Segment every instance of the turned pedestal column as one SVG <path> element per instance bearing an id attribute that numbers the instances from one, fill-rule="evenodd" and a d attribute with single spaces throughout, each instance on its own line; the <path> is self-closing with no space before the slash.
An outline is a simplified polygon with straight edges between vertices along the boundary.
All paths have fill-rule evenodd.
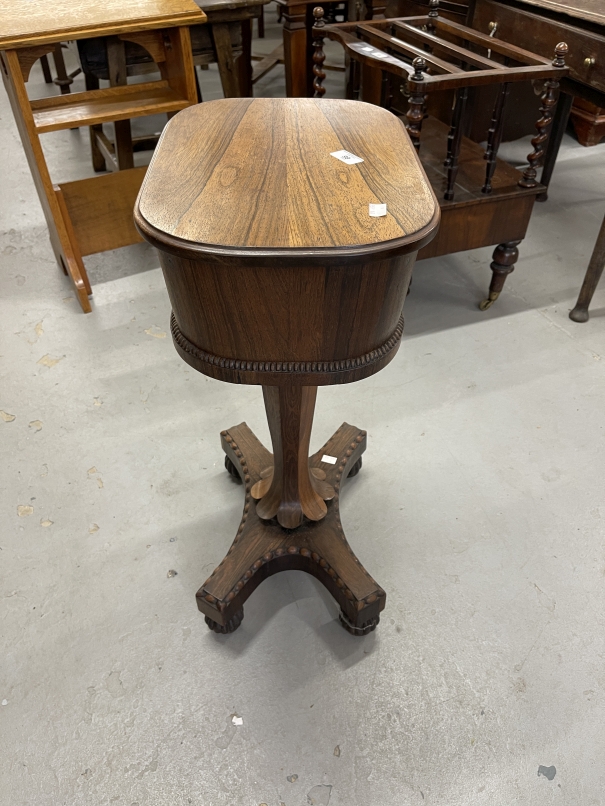
<path id="1" fill-rule="evenodd" d="M 135 222 L 142 235 L 158 248 L 173 311 L 171 325 L 176 351 L 196 370 L 225 382 L 262 385 L 273 451 L 264 448 L 244 422 L 221 433 L 227 471 L 242 480 L 246 494 L 241 524 L 228 554 L 197 593 L 198 606 L 215 632 L 231 632 L 242 622 L 244 602 L 257 585 L 271 574 L 288 569 L 306 570 L 322 581 L 340 604 L 342 625 L 359 636 L 375 628 L 387 596 L 355 557 L 344 536 L 339 516 L 339 497 L 347 478 L 358 472 L 366 445 L 366 432 L 344 423 L 320 450 L 308 456 L 318 386 L 358 381 L 382 369 L 396 354 L 403 330 L 402 310 L 417 251 L 435 235 L 439 219 L 438 206 L 402 123 L 385 110 L 353 101 L 298 99 L 227 99 L 203 104 L 180 113 L 165 128 L 135 207 Z M 386 215 L 371 217 L 369 205 L 386 204 Z M 332 156 L 345 150 L 363 162 Z"/>

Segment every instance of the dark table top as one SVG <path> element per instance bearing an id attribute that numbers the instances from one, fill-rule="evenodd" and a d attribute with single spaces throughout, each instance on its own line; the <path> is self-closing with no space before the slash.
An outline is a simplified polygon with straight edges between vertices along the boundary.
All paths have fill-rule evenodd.
<path id="1" fill-rule="evenodd" d="M 605 0 L 519 0 L 522 4 L 533 7 L 540 8 L 552 11 L 565 14 L 575 18 L 600 24 L 605 25 Z"/>

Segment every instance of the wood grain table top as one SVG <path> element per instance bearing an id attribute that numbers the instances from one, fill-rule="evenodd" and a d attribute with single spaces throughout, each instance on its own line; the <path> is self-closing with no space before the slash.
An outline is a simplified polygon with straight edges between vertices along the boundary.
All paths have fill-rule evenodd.
<path id="1" fill-rule="evenodd" d="M 574 0 L 574 3 L 569 0 L 519 0 L 525 5 L 532 7 L 542 8 L 555 12 L 566 14 L 575 18 L 597 23 L 605 26 L 605 0 Z"/>
<path id="2" fill-rule="evenodd" d="M 148 29 L 203 23 L 206 18 L 203 12 L 193 0 L 101 0 L 61 0 L 55 3 L 42 0 L 0 0 L 0 50 L 39 45 L 53 42 L 117 34 Z"/>
<path id="3" fill-rule="evenodd" d="M 139 196 L 135 219 L 147 235 L 150 229 L 186 246 L 225 247 L 251 256 L 263 251 L 305 252 L 317 249 L 340 252 L 356 247 L 371 253 L 392 246 L 399 248 L 425 237 L 437 227 L 440 209 L 403 124 L 388 111 L 373 105 L 347 100 L 285 99 L 220 99 L 183 110 L 168 123 L 157 147 Z M 364 160 L 357 164 L 346 164 L 331 155 L 343 149 Z M 387 204 L 386 216 L 370 217 L 369 204 Z"/>

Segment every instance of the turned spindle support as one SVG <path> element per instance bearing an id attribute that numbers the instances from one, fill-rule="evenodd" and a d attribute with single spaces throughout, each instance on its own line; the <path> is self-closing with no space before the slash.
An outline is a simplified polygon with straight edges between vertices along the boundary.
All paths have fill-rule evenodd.
<path id="1" fill-rule="evenodd" d="M 415 71 L 408 79 L 407 85 L 409 94 L 409 103 L 406 115 L 407 122 L 406 127 L 417 153 L 420 148 L 420 137 L 425 111 L 424 73 L 427 68 L 427 64 L 424 58 L 419 56 L 414 59 L 412 63 Z"/>
<path id="2" fill-rule="evenodd" d="M 496 167 L 497 156 L 502 138 L 504 119 L 504 111 L 507 99 L 510 89 L 510 83 L 507 82 L 501 85 L 494 107 L 488 135 L 486 151 L 484 157 L 487 163 L 485 182 L 482 188 L 483 193 L 488 194 L 492 192 L 492 180 Z"/>
<path id="3" fill-rule="evenodd" d="M 547 78 L 544 83 L 544 90 L 541 97 L 540 116 L 535 125 L 537 133 L 531 140 L 533 150 L 528 156 L 529 166 L 524 170 L 522 178 L 518 181 L 519 186 L 525 188 L 532 188 L 537 186 L 537 169 L 541 164 L 544 157 L 546 144 L 553 119 L 553 113 L 557 98 L 557 93 L 560 83 L 559 78 Z M 569 49 L 566 43 L 559 43 L 555 49 L 555 56 L 552 63 L 554 67 L 562 69 L 566 68 L 565 59 Z"/>
<path id="4" fill-rule="evenodd" d="M 325 54 L 323 49 L 324 43 L 324 35 L 322 30 L 325 26 L 324 11 L 322 7 L 315 7 L 313 11 L 314 20 L 313 31 L 313 86 L 315 98 L 322 98 L 326 91 L 322 84 L 327 75 L 323 69 L 323 65 L 325 61 Z"/>
<path id="5" fill-rule="evenodd" d="M 454 199 L 454 188 L 458 172 L 459 162 L 459 155 L 462 141 L 463 131 L 464 114 L 469 92 L 468 87 L 462 87 L 456 93 L 456 97 L 455 104 L 452 116 L 452 121 L 447 142 L 447 154 L 444 166 L 448 168 L 447 175 L 447 179 L 446 190 L 444 194 L 444 199 L 450 201 Z"/>
<path id="6" fill-rule="evenodd" d="M 437 27 L 437 23 L 439 18 L 439 0 L 430 0 L 429 5 L 428 19 L 427 23 L 426 28 L 429 33 L 435 33 Z"/>

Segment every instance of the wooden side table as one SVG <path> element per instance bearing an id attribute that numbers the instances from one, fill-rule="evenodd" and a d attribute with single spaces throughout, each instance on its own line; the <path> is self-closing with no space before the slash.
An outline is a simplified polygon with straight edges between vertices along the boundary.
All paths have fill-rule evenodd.
<path id="1" fill-rule="evenodd" d="M 252 65 L 251 58 L 252 22 L 255 18 L 260 20 L 263 8 L 271 0 L 197 0 L 198 5 L 202 8 L 207 17 L 225 97 L 252 97 Z M 241 27 L 241 54 L 236 58 L 233 51 L 231 30 L 234 26 Z"/>
<path id="2" fill-rule="evenodd" d="M 228 471 L 242 480 L 245 491 L 244 511 L 237 535 L 226 557 L 197 593 L 198 606 L 212 630 L 227 633 L 240 626 L 245 599 L 268 576 L 285 569 L 301 569 L 316 576 L 339 601 L 343 626 L 357 636 L 376 628 L 386 594 L 362 566 L 345 539 L 339 516 L 339 495 L 348 477 L 359 471 L 367 433 L 345 422 L 319 451 L 308 457 L 317 386 L 359 381 L 382 369 L 395 356 L 403 330 L 402 310 L 417 250 L 437 233 L 440 209 L 401 121 L 382 109 L 353 101 L 298 99 L 228 99 L 206 103 L 180 113 L 167 125 L 139 194 L 134 217 L 141 234 L 158 249 L 173 311 L 171 329 L 179 356 L 199 372 L 226 382 L 262 385 L 274 455 L 260 443 L 244 422 L 220 434 Z M 345 150 L 364 161 L 339 160 L 332 154 Z M 371 217 L 372 204 L 386 204 L 386 215 Z"/>
<path id="3" fill-rule="evenodd" d="M 139 0 L 134 7 L 119 0 L 66 0 L 59 4 L 30 3 L 25 0 L 12 0 L 4 8 L 0 22 L 0 65 L 3 79 L 47 223 L 51 242 L 57 261 L 72 281 L 83 312 L 91 312 L 89 296 L 92 291 L 82 259 L 86 255 L 127 245 L 141 240 L 131 220 L 131 210 L 146 169 L 142 168 L 119 171 L 109 175 L 60 184 L 52 184 L 39 136 L 46 132 L 118 121 L 161 112 L 172 114 L 197 102 L 188 25 L 205 21 L 205 16 L 192 0 Z M 28 98 L 26 83 L 32 66 L 41 57 L 53 51 L 58 42 L 96 36 L 106 36 L 140 43 L 160 66 L 161 80 L 135 85 L 125 85 L 34 100 Z"/>

